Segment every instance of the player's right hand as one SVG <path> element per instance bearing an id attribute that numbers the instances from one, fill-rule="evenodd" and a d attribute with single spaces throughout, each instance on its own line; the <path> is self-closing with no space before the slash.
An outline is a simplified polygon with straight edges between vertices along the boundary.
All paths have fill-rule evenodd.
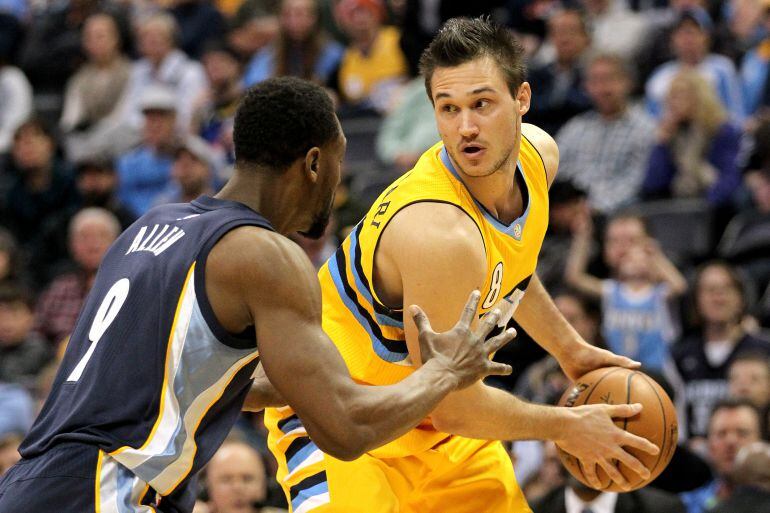
<path id="1" fill-rule="evenodd" d="M 444 366 L 448 372 L 457 380 L 457 389 L 465 388 L 489 375 L 509 375 L 512 371 L 511 366 L 491 361 L 491 356 L 498 350 L 515 337 L 516 333 L 514 329 L 508 329 L 488 341 L 485 341 L 490 332 L 494 329 L 499 319 L 500 313 L 497 309 L 489 313 L 482 318 L 476 331 L 472 331 L 471 326 L 475 316 L 480 298 L 480 291 L 474 291 L 466 303 L 460 319 L 451 330 L 441 333 L 436 333 L 432 329 L 427 315 L 416 305 L 410 306 L 410 312 L 419 331 L 418 337 L 422 362 L 434 359 Z"/>
<path id="2" fill-rule="evenodd" d="M 597 466 L 602 468 L 613 481 L 626 490 L 630 486 L 617 467 L 619 461 L 646 481 L 651 474 L 643 463 L 623 448 L 630 447 L 655 455 L 659 454 L 659 448 L 648 440 L 628 432 L 618 427 L 612 420 L 632 417 L 638 414 L 643 406 L 639 404 L 592 404 L 569 408 L 575 416 L 566 431 L 564 439 L 556 441 L 559 447 L 579 460 L 583 473 L 594 489 L 601 490 L 602 486 L 597 474 Z"/>

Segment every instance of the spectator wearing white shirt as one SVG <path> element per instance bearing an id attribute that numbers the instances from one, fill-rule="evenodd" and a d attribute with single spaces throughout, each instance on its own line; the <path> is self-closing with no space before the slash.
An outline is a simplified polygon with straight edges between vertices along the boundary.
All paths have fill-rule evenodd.
<path id="1" fill-rule="evenodd" d="M 18 67 L 3 65 L 0 56 L 0 154 L 4 154 L 10 151 L 15 131 L 32 114 L 32 88 L 23 72 Z"/>
<path id="2" fill-rule="evenodd" d="M 8 64 L 13 52 L 15 42 L 14 37 L 18 35 L 7 29 L 7 33 L 0 37 L 0 155 L 8 153 L 11 147 L 15 131 L 30 115 L 32 111 L 32 87 L 23 72 L 19 69 Z M 0 32 L 6 31 L 7 27 L 0 26 Z"/>
<path id="3" fill-rule="evenodd" d="M 595 48 L 600 48 L 604 51 L 617 54 L 627 60 L 635 58 L 645 41 L 650 28 L 647 20 L 644 16 L 629 9 L 626 0 L 582 0 L 581 3 L 585 6 L 591 32 L 592 42 Z"/>
<path id="4" fill-rule="evenodd" d="M 177 125 L 184 133 L 190 130 L 192 114 L 196 99 L 204 93 L 208 85 L 205 73 L 201 64 L 191 59 L 175 46 L 179 31 L 176 21 L 170 14 L 160 13 L 151 16 L 139 24 L 138 31 L 139 48 L 142 58 L 134 63 L 131 73 L 124 110 L 124 118 L 135 129 L 140 130 L 143 123 L 142 113 L 139 102 L 145 89 L 153 85 L 160 85 L 173 90 L 176 100 Z"/>

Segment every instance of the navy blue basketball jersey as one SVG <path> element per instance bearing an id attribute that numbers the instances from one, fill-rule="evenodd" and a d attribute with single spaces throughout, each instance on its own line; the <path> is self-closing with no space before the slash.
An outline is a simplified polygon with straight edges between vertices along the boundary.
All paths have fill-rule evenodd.
<path id="1" fill-rule="evenodd" d="M 206 295 L 204 274 L 206 259 L 212 247 L 228 231 L 246 224 L 273 230 L 267 220 L 243 204 L 203 196 L 191 203 L 157 206 L 131 225 L 114 243 L 105 256 L 73 332 L 51 392 L 38 418 L 19 451 L 26 458 L 32 458 L 65 441 L 94 445 L 164 497 L 173 492 L 209 460 L 234 425 L 251 383 L 259 359 L 254 331 L 238 335 L 228 334 L 216 319 Z"/>

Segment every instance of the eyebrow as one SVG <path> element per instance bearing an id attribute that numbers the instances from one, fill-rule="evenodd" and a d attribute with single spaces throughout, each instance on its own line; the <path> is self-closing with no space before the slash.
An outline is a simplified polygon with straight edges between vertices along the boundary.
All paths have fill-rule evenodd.
<path id="1" fill-rule="evenodd" d="M 487 86 L 484 86 L 473 90 L 467 95 L 475 95 L 480 94 L 486 92 L 491 92 L 493 93 L 497 91 L 491 87 Z M 444 98 L 451 98 L 450 94 L 445 92 L 441 92 L 436 94 L 435 98 L 436 100 Z"/>

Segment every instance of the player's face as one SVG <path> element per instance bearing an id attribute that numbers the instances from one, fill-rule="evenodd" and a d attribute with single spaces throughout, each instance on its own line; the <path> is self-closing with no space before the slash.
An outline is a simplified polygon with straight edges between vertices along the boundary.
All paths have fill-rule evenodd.
<path id="1" fill-rule="evenodd" d="M 344 157 L 346 146 L 346 141 L 340 127 L 339 137 L 322 149 L 319 157 L 317 187 L 318 194 L 316 199 L 312 222 L 309 228 L 299 233 L 309 238 L 317 239 L 323 236 L 332 214 L 335 193 L 340 182 L 342 161 Z"/>
<path id="2" fill-rule="evenodd" d="M 507 166 L 515 164 L 515 151 L 518 147 L 521 130 L 521 118 L 529 108 L 530 91 L 528 83 L 522 84 L 515 99 L 511 94 L 502 72 L 492 58 L 484 57 L 453 67 L 437 68 L 432 76 L 431 85 L 437 127 L 447 150 L 458 170 L 465 175 L 472 177 L 482 177 L 490 175 Z"/>
<path id="3" fill-rule="evenodd" d="M 714 467 L 718 474 L 724 475 L 732 471 L 737 453 L 741 448 L 760 439 L 759 421 L 757 413 L 747 407 L 721 409 L 714 414 L 709 427 L 708 441 L 709 451 Z"/>

